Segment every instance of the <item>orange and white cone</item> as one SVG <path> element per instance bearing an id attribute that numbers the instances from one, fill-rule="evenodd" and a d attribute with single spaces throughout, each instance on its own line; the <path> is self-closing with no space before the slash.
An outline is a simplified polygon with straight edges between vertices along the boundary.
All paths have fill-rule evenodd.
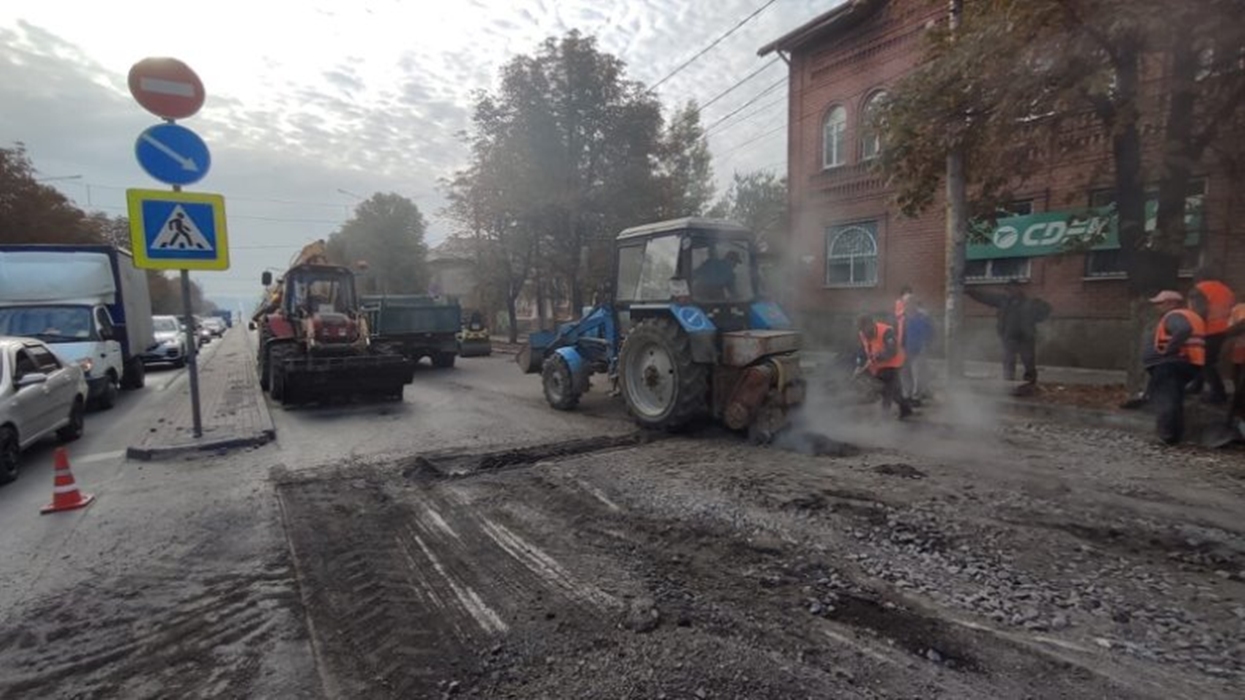
<path id="1" fill-rule="evenodd" d="M 68 454 L 65 448 L 61 447 L 56 449 L 55 454 L 54 485 L 52 502 L 40 510 L 42 514 L 77 509 L 89 505 L 94 499 L 94 495 L 83 495 L 77 487 L 70 469 Z"/>

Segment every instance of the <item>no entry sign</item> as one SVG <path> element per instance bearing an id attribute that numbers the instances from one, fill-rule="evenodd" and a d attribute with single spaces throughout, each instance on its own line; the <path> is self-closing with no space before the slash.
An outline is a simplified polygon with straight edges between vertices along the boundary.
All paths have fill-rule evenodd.
<path id="1" fill-rule="evenodd" d="M 131 68 L 128 77 L 129 89 L 139 104 L 152 113 L 168 119 L 182 119 L 195 114 L 204 103 L 205 93 L 202 82 L 190 67 L 177 59 L 154 57 L 141 60 Z"/>

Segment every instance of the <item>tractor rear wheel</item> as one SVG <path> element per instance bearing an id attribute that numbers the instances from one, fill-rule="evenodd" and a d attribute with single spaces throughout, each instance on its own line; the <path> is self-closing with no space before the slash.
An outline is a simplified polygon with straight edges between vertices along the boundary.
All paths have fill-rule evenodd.
<path id="1" fill-rule="evenodd" d="M 670 318 L 647 318 L 635 326 L 628 335 L 620 351 L 619 366 L 622 392 L 630 412 L 641 426 L 653 429 L 678 429 L 706 413 L 710 373 L 708 365 L 693 363 L 690 341 L 686 333 Z"/>
<path id="2" fill-rule="evenodd" d="M 582 392 L 576 384 L 574 377 L 565 358 L 555 353 L 544 360 L 542 368 L 542 384 L 547 402 L 554 408 L 560 410 L 572 410 L 578 405 Z"/>

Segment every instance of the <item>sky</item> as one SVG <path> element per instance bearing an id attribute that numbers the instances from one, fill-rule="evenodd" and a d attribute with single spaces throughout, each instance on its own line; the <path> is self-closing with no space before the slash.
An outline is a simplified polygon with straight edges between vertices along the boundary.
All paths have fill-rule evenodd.
<path id="1" fill-rule="evenodd" d="M 135 138 L 158 120 L 130 97 L 125 78 L 132 64 L 147 56 L 173 56 L 189 64 L 203 81 L 208 98 L 200 113 L 179 122 L 201 135 L 212 152 L 211 172 L 187 190 L 224 194 L 231 251 L 229 271 L 192 273 L 210 297 L 230 309 L 256 299 L 263 269 L 282 269 L 302 245 L 336 231 L 358 202 L 376 192 L 395 192 L 413 199 L 429 221 L 428 242 L 434 245 L 454 230 L 440 211 L 446 202 L 437 182 L 465 165 L 468 155 L 457 134 L 469 127 L 473 92 L 497 89 L 499 69 L 517 54 L 533 54 L 544 39 L 576 29 L 597 38 L 599 49 L 625 60 L 629 78 L 653 85 L 764 5 L 767 0 L 359 0 L 355 1 L 223 0 L 212 3 L 156 3 L 127 0 L 14 0 L 0 5 L 0 144 L 24 143 L 41 177 L 85 209 L 124 215 L 126 187 L 164 188 L 143 172 L 134 157 Z M 841 0 L 778 0 L 659 87 L 658 94 L 668 113 L 689 98 L 704 104 L 759 68 L 760 72 L 702 111 L 702 124 L 708 126 L 749 105 L 709 130 L 709 140 L 719 194 L 737 171 L 767 169 L 786 174 L 786 65 L 774 56 L 757 57 L 757 49 L 834 6 Z"/>

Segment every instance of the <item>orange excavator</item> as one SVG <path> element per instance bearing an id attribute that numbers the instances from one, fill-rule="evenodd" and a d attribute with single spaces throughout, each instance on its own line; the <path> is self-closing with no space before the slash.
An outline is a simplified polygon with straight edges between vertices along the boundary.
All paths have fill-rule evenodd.
<path id="1" fill-rule="evenodd" d="M 352 270 L 331 260 L 323 240 L 317 240 L 303 248 L 283 275 L 274 281 L 271 272 L 263 272 L 262 282 L 266 289 L 265 300 L 252 319 L 252 327 L 259 331 L 258 364 L 261 385 L 274 400 L 286 404 L 345 398 L 353 394 L 377 395 L 400 400 L 405 386 L 413 380 L 415 363 L 386 347 L 372 344 L 366 318 L 355 290 L 355 276 Z"/>

